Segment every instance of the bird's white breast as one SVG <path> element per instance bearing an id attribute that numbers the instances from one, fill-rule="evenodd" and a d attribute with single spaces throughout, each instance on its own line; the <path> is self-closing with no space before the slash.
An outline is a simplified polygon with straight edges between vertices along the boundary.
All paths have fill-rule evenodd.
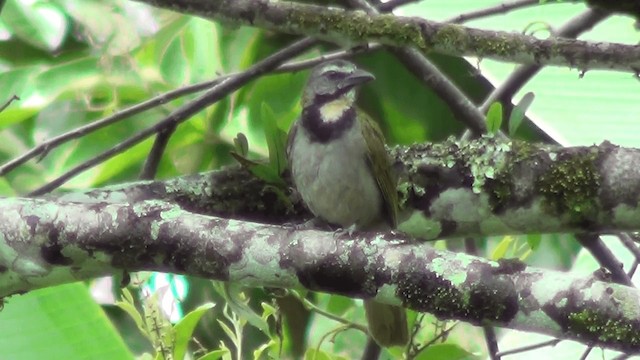
<path id="1" fill-rule="evenodd" d="M 382 212 L 382 198 L 376 181 L 367 163 L 366 145 L 360 129 L 359 121 L 355 121 L 353 127 L 342 133 L 341 137 L 325 143 L 311 141 L 307 131 L 303 126 L 299 126 L 297 135 L 293 140 L 290 156 L 293 180 L 304 201 L 313 214 L 331 223 L 339 225 L 345 228 L 355 224 L 357 228 L 365 227 L 380 220 Z"/>

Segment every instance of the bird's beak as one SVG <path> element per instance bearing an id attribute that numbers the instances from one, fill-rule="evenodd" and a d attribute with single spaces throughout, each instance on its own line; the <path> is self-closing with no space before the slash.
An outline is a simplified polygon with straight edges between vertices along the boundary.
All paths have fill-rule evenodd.
<path id="1" fill-rule="evenodd" d="M 356 70 L 340 82 L 339 88 L 343 89 L 366 83 L 375 79 L 374 75 L 366 71 L 360 69 L 356 69 Z"/>

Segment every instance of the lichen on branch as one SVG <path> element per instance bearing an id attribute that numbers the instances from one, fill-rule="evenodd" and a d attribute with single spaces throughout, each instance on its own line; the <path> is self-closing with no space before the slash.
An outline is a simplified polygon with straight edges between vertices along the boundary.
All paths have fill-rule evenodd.
<path id="1" fill-rule="evenodd" d="M 553 37 L 541 39 L 523 34 L 475 29 L 455 24 L 444 24 L 417 17 L 405 17 L 386 14 L 366 14 L 362 12 L 286 1 L 262 0 L 137 0 L 151 5 L 227 23 L 249 25 L 286 33 L 312 36 L 332 42 L 352 45 L 373 42 L 394 46 L 408 46 L 416 48 L 426 53 L 431 51 L 454 56 L 473 56 L 520 64 L 552 65 L 575 68 L 582 71 L 600 69 L 627 71 L 635 74 L 640 71 L 640 48 L 636 46 L 605 42 L 588 42 L 579 40 Z"/>

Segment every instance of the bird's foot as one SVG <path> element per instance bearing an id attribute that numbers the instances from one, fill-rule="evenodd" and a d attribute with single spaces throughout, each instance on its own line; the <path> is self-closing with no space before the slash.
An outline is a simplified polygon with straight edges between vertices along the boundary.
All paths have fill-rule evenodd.
<path id="1" fill-rule="evenodd" d="M 319 218 L 313 218 L 302 223 L 298 223 L 294 224 L 290 223 L 285 224 L 285 226 L 293 227 L 296 230 L 319 230 L 332 231 L 335 229 L 325 221 Z"/>
<path id="2" fill-rule="evenodd" d="M 354 224 L 346 228 L 340 228 L 336 230 L 335 231 L 336 235 L 346 235 L 350 237 L 352 237 L 354 232 L 356 231 L 356 224 Z"/>

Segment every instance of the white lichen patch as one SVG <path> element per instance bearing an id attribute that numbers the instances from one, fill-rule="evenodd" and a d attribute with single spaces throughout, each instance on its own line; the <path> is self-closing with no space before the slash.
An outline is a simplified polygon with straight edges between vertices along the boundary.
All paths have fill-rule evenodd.
<path id="1" fill-rule="evenodd" d="M 483 141 L 469 142 L 465 150 L 474 155 L 469 157 L 469 161 L 466 165 L 470 171 L 473 178 L 472 191 L 479 195 L 482 191 L 487 179 L 493 179 L 495 175 L 498 171 L 497 167 L 504 163 L 505 156 L 511 148 L 510 143 L 490 141 L 492 140 L 484 138 Z"/>
<path id="2" fill-rule="evenodd" d="M 571 288 L 574 278 L 568 274 L 560 272 L 556 273 L 549 272 L 539 277 L 539 280 L 532 281 L 531 288 L 531 294 L 541 306 L 552 301 L 554 296 L 558 295 L 558 291 L 567 290 Z"/>

